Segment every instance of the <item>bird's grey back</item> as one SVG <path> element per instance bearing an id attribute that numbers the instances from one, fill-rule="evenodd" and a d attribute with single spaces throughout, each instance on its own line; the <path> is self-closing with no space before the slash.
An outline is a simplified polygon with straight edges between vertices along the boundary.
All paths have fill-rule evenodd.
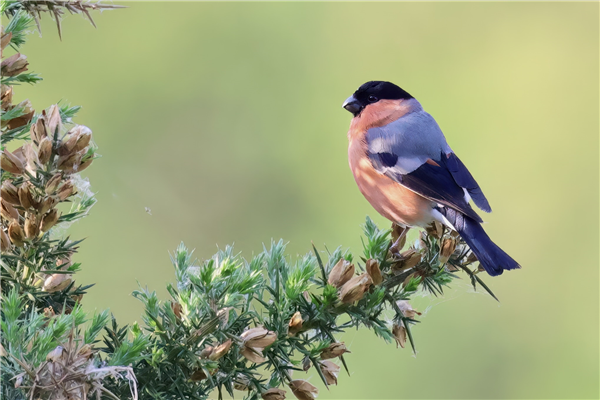
<path id="1" fill-rule="evenodd" d="M 442 152 L 447 153 L 451 151 L 440 128 L 432 116 L 420 107 L 413 112 L 409 113 L 385 126 L 369 129 L 366 136 L 369 153 L 373 154 L 380 153 L 391 153 L 399 158 L 394 169 L 403 174 L 412 172 L 429 159 L 438 160 Z"/>

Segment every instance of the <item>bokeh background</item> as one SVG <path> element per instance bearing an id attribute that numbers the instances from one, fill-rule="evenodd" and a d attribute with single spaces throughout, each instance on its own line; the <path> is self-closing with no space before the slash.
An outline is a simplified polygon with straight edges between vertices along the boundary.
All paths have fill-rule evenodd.
<path id="1" fill-rule="evenodd" d="M 523 265 L 523 269 L 487 281 L 501 300 L 500 305 L 485 294 L 473 293 L 466 280 L 442 298 L 421 297 L 413 305 L 426 313 L 415 330 L 418 356 L 377 339 L 368 331 L 348 332 L 343 338 L 353 351 L 348 360 L 352 375 L 341 375 L 338 387 L 325 391 L 315 373 L 308 377 L 321 388 L 320 398 L 571 398 L 598 398 L 599 297 L 598 70 L 598 3 L 278 3 L 128 2 L 129 9 L 94 14 L 98 29 L 76 16 L 65 18 L 61 43 L 50 18 L 43 20 L 44 37 L 33 34 L 23 51 L 45 80 L 34 88 L 17 87 L 16 99 L 31 98 L 34 107 L 44 107 L 62 99 L 84 106 L 76 122 L 91 126 L 103 157 L 86 171 L 99 200 L 89 218 L 71 227 L 72 238 L 87 237 L 76 259 L 84 264 L 78 282 L 97 284 L 83 300 L 87 310 L 110 308 L 121 322 L 140 321 L 141 306 L 130 294 L 139 284 L 156 290 L 166 299 L 165 284 L 174 280 L 168 254 L 182 239 L 200 259 L 210 257 L 218 247 L 231 243 L 249 257 L 273 238 L 285 238 L 291 255 L 308 252 L 312 241 L 320 247 L 342 245 L 360 254 L 360 227 L 367 213 L 383 226 L 388 225 L 359 194 L 347 165 L 346 133 L 351 117 L 340 105 L 363 81 L 392 80 L 417 97 L 442 127 L 452 147 L 474 173 L 495 211 L 485 217 L 489 234 Z"/>

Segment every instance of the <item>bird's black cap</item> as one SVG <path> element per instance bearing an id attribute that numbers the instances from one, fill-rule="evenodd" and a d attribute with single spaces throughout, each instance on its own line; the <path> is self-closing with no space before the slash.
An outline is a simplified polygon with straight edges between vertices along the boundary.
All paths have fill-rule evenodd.
<path id="1" fill-rule="evenodd" d="M 393 83 L 385 81 L 369 81 L 359 87 L 350 98 L 347 99 L 343 106 L 355 116 L 357 116 L 363 108 L 369 104 L 375 103 L 380 100 L 389 99 L 389 100 L 406 99 L 410 99 L 414 97 Z"/>

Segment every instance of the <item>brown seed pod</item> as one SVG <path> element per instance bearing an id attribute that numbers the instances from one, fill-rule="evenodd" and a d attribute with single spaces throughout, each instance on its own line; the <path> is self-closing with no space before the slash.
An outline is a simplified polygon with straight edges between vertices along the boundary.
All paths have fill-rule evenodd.
<path id="1" fill-rule="evenodd" d="M 361 299 L 369 288 L 373 282 L 371 278 L 366 272 L 362 274 L 354 277 L 344 284 L 341 288 L 339 293 L 339 297 L 342 302 L 347 304 L 352 303 Z"/>
<path id="2" fill-rule="evenodd" d="M 62 128 L 62 121 L 60 115 L 60 110 L 59 106 L 55 104 L 51 106 L 48 110 L 46 123 L 47 131 L 49 136 L 54 137 L 55 133 Z"/>
<path id="3" fill-rule="evenodd" d="M 24 246 L 25 242 L 25 235 L 22 228 L 21 227 L 18 223 L 13 221 L 14 222 L 11 222 L 8 228 L 8 235 L 10 239 L 10 240 L 15 246 L 20 247 Z"/>
<path id="4" fill-rule="evenodd" d="M 343 258 L 338 261 L 329 274 L 328 281 L 329 284 L 337 288 L 341 287 L 353 277 L 355 272 L 355 266 Z"/>
<path id="5" fill-rule="evenodd" d="M 21 206 L 26 210 L 33 208 L 34 206 L 38 204 L 34 199 L 31 189 L 31 185 L 29 182 L 25 182 L 18 190 L 18 194 Z"/>
<path id="6" fill-rule="evenodd" d="M 40 163 L 40 164 L 44 165 L 48 163 L 50 161 L 52 153 L 52 142 L 48 137 L 44 137 L 39 144 L 37 156 Z"/>
<path id="7" fill-rule="evenodd" d="M 44 214 L 54 207 L 58 202 L 58 197 L 54 196 L 46 196 L 42 201 L 38 203 L 38 207 L 37 207 L 39 214 Z"/>
<path id="8" fill-rule="evenodd" d="M 257 327 L 248 330 L 242 333 L 240 337 L 243 341 L 243 344 L 248 347 L 259 348 L 264 348 L 274 343 L 277 338 L 277 334 L 275 332 L 267 330 L 261 327 Z"/>
<path id="9" fill-rule="evenodd" d="M 368 259 L 366 265 L 366 269 L 373 282 L 374 285 L 378 285 L 382 283 L 383 279 L 380 268 L 379 267 L 379 263 L 377 260 L 373 259 Z"/>
<path id="10" fill-rule="evenodd" d="M 289 322 L 288 325 L 288 334 L 291 336 L 295 336 L 296 334 L 302 330 L 303 320 L 300 312 L 296 312 L 292 317 Z"/>
<path id="11" fill-rule="evenodd" d="M 27 213 L 26 216 L 24 226 L 25 235 L 27 239 L 33 239 L 39 235 L 40 229 L 40 225 L 37 219 L 37 216 L 33 213 Z"/>
<path id="12" fill-rule="evenodd" d="M 30 131 L 30 135 L 32 140 L 35 144 L 39 144 L 42 140 L 48 137 L 48 133 L 46 125 L 46 121 L 45 114 L 41 115 L 35 123 L 31 125 Z"/>
<path id="13" fill-rule="evenodd" d="M 7 58 L 1 62 L 0 67 L 1 72 L 3 77 L 9 77 L 17 75 L 27 70 L 28 61 L 26 56 L 19 53 L 17 53 Z"/>
<path id="14" fill-rule="evenodd" d="M 1 246 L 1 251 L 4 252 L 8 251 L 11 247 L 11 243 L 7 233 L 3 230 L 5 229 L 0 229 L 0 233 L 1 241 L 0 240 Z"/>
<path id="15" fill-rule="evenodd" d="M 328 360 L 320 362 L 321 371 L 326 379 L 328 385 L 337 385 L 337 380 L 340 369 L 340 367 L 334 363 Z"/>
<path id="16" fill-rule="evenodd" d="M 322 360 L 324 360 L 338 357 L 346 353 L 351 353 L 346 347 L 344 342 L 340 342 L 338 343 L 332 343 L 326 348 L 321 352 L 320 356 Z"/>
<path id="17" fill-rule="evenodd" d="M 3 150 L 0 158 L 1 168 L 4 170 L 9 172 L 14 175 L 22 175 L 25 169 L 22 161 L 12 153 L 7 150 Z"/>
<path id="18" fill-rule="evenodd" d="M 45 190 L 46 194 L 51 195 L 55 193 L 59 185 L 62 180 L 62 175 L 61 173 L 57 173 L 49 180 L 47 182 L 45 186 Z"/>
<path id="19" fill-rule="evenodd" d="M 307 381 L 303 380 L 293 380 L 288 384 L 291 390 L 298 400 L 313 400 L 317 397 L 318 393 L 318 388 L 311 384 Z"/>
<path id="20" fill-rule="evenodd" d="M 19 221 L 19 213 L 11 204 L 7 202 L 6 202 L 3 197 L 0 201 L 1 205 L 0 213 L 2 217 L 8 221 L 12 221 L 17 222 Z"/>
<path id="21" fill-rule="evenodd" d="M 404 349 L 406 343 L 407 337 L 406 329 L 403 324 L 402 322 L 399 324 L 394 324 L 392 330 L 392 334 L 393 334 L 396 341 L 397 347 L 399 346 Z"/>
<path id="22" fill-rule="evenodd" d="M 8 121 L 7 126 L 10 129 L 14 129 L 28 124 L 32 119 L 36 111 L 32 107 L 31 102 L 27 99 L 14 106 L 14 108 L 20 108 L 23 110 L 23 114 L 21 116 L 12 119 Z"/>
<path id="23" fill-rule="evenodd" d="M 270 388 L 262 393 L 261 396 L 263 400 L 285 400 L 286 396 L 285 395 L 286 391 L 278 388 Z"/>
<path id="24" fill-rule="evenodd" d="M 51 209 L 48 213 L 43 216 L 42 220 L 39 225 L 39 229 L 40 231 L 45 233 L 46 232 L 53 227 L 57 223 L 59 218 L 58 211 L 55 209 Z"/>
<path id="25" fill-rule="evenodd" d="M 2 183 L 1 192 L 1 198 L 9 203 L 13 205 L 20 205 L 20 201 L 18 195 L 18 188 L 13 185 L 11 181 L 6 180 Z"/>

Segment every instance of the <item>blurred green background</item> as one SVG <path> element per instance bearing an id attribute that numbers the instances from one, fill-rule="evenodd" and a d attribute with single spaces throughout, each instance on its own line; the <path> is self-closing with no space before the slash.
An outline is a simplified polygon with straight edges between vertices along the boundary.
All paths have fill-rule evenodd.
<path id="1" fill-rule="evenodd" d="M 341 108 L 342 101 L 366 80 L 392 80 L 415 96 L 439 122 L 451 145 L 479 181 L 495 211 L 484 217 L 489 235 L 524 266 L 522 270 L 487 280 L 502 302 L 472 291 L 466 279 L 443 298 L 419 297 L 413 306 L 426 312 L 415 331 L 418 356 L 377 339 L 369 331 L 349 332 L 343 337 L 353 352 L 348 358 L 352 376 L 341 375 L 339 386 L 325 391 L 315 373 L 307 377 L 321 388 L 320 398 L 598 398 L 598 280 L 598 122 L 599 112 L 598 89 L 598 3 L 160 3 L 128 2 L 129 9 L 94 14 L 98 30 L 79 17 L 68 16 L 63 24 L 63 41 L 59 42 L 53 21 L 43 20 L 43 39 L 33 34 L 23 51 L 44 80 L 38 87 L 16 87 L 16 100 L 29 97 L 37 109 L 64 99 L 84 106 L 76 122 L 91 126 L 103 157 L 86 171 L 99 200 L 89 218 L 71 227 L 72 238 L 87 237 L 76 258 L 84 268 L 77 281 L 97 284 L 83 300 L 87 310 L 110 308 L 122 323 L 140 320 L 141 305 L 129 294 L 141 283 L 166 297 L 165 284 L 174 280 L 168 254 L 182 239 L 201 258 L 211 257 L 217 247 L 232 243 L 247 256 L 262 250 L 262 243 L 281 237 L 290 241 L 288 250 L 293 254 L 309 252 L 311 240 L 321 247 L 343 245 L 360 254 L 360 227 L 367 213 L 384 227 L 389 226 L 359 194 L 347 165 L 346 134 L 351 116 Z"/>

